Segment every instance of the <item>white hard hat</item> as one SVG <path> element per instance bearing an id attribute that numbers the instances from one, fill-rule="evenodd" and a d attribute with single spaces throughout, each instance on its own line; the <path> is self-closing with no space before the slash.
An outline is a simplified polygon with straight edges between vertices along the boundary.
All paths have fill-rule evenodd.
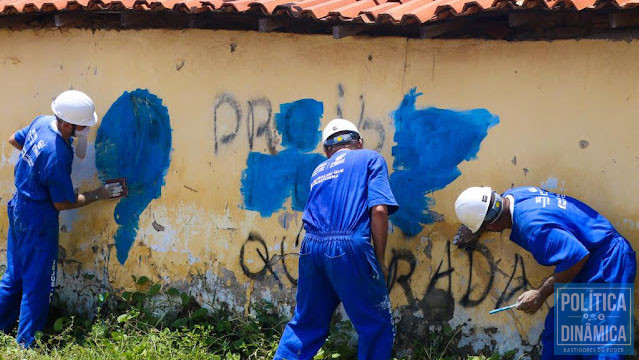
<path id="1" fill-rule="evenodd" d="M 359 132 L 356 126 L 350 121 L 343 119 L 334 119 L 329 122 L 323 130 L 322 139 L 323 144 L 331 136 L 339 132 L 346 131 L 356 132 L 359 136 Z"/>
<path id="2" fill-rule="evenodd" d="M 473 233 L 477 232 L 485 220 L 490 204 L 493 191 L 490 187 L 470 187 L 460 194 L 455 202 L 455 210 L 457 217 L 461 223 L 468 227 Z"/>
<path id="3" fill-rule="evenodd" d="M 96 124 L 98 116 L 95 111 L 95 105 L 89 96 L 80 91 L 74 90 L 63 91 L 52 103 L 51 106 L 52 110 L 57 117 L 71 124 L 82 126 L 92 126 Z"/>

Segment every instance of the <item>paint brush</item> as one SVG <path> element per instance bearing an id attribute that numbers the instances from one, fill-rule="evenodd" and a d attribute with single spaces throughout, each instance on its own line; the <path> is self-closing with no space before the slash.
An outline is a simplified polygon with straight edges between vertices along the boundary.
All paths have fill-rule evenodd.
<path id="1" fill-rule="evenodd" d="M 113 179 L 110 179 L 106 181 L 107 184 L 114 183 L 119 183 L 122 187 L 122 191 L 120 195 L 119 196 L 109 197 L 112 198 L 126 197 L 128 194 L 128 189 L 127 185 L 126 178 L 117 178 Z"/>
<path id="2" fill-rule="evenodd" d="M 511 305 L 497 309 L 496 309 L 489 311 L 489 314 L 493 314 L 507 310 L 517 307 L 519 304 L 520 303 L 516 303 Z"/>

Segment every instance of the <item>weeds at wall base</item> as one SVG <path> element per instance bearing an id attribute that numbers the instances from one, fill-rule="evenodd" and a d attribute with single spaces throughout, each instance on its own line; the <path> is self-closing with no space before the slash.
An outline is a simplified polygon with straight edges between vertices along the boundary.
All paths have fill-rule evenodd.
<path id="1" fill-rule="evenodd" d="M 10 334 L 0 334 L 0 360 L 9 359 L 71 359 L 90 360 L 113 359 L 192 359 L 235 360 L 272 359 L 287 319 L 280 315 L 272 304 L 262 302 L 253 307 L 254 317 L 247 318 L 219 304 L 205 304 L 206 308 L 202 307 L 189 295 L 174 288 L 164 288 L 158 284 L 154 284 L 146 277 L 134 278 L 138 291 L 125 292 L 120 295 L 104 293 L 97 296 L 98 309 L 94 318 L 71 314 L 59 306 L 52 307 L 46 331 L 37 334 L 36 346 L 26 350 L 15 342 L 15 331 Z M 350 322 L 334 318 L 329 337 L 314 359 L 356 359 L 356 347 L 352 345 L 352 328 Z M 414 345 L 412 355 L 401 359 L 457 359 L 451 347 L 460 337 L 461 327 L 456 329 L 447 328 L 440 332 L 431 334 L 430 340 Z M 493 360 L 501 358 L 497 353 Z"/>

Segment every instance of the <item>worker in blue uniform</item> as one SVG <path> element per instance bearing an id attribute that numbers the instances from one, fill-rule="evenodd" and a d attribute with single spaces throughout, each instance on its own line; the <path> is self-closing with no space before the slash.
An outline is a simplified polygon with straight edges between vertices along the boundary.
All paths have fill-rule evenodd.
<path id="1" fill-rule="evenodd" d="M 27 347 L 33 343 L 36 331 L 42 330 L 46 323 L 49 305 L 55 284 L 56 265 L 58 246 L 58 211 L 81 207 L 97 200 L 120 196 L 123 190 L 121 184 L 107 184 L 92 191 L 76 194 L 70 178 L 74 153 L 72 146 L 73 139 L 79 139 L 80 143 L 85 143 L 90 127 L 96 124 L 97 118 L 93 101 L 85 94 L 79 91 L 70 90 L 60 94 L 52 103 L 53 115 L 44 115 L 36 117 L 31 124 L 11 135 L 8 142 L 21 151 L 14 172 L 16 191 L 13 197 L 8 203 L 8 215 L 9 225 L 7 245 L 7 265 L 0 284 L 0 331 L 7 332 L 14 328 L 19 317 L 17 341 Z"/>
<path id="2" fill-rule="evenodd" d="M 564 195 L 552 193 L 537 187 L 520 187 L 511 189 L 500 195 L 489 187 L 471 187 L 461 193 L 455 203 L 455 210 L 458 218 L 467 228 L 460 231 L 458 241 L 462 246 L 477 240 L 482 231 L 500 232 L 508 228 L 512 228 L 510 238 L 515 243 L 531 253 L 538 263 L 545 266 L 555 266 L 554 273 L 544 281 L 540 288 L 524 292 L 517 300 L 517 309 L 532 314 L 539 310 L 549 296 L 554 293 L 554 283 L 633 283 L 636 275 L 636 262 L 635 253 L 627 240 L 621 236 L 606 218 L 579 200 Z M 554 359 L 554 312 L 552 308 L 546 317 L 545 326 L 542 336 L 542 359 Z M 570 355 L 561 355 L 558 359 L 571 359 Z M 605 355 L 606 358 L 621 358 L 620 354 L 615 356 Z M 598 356 L 586 356 L 593 359 Z"/>
<path id="3" fill-rule="evenodd" d="M 387 166 L 383 157 L 374 151 L 362 149 L 363 143 L 356 125 L 347 120 L 334 118 L 323 130 L 324 150 L 328 159 L 316 167 L 311 177 L 310 192 L 302 218 L 306 232 L 299 255 L 299 276 L 294 317 L 286 326 L 275 355 L 276 360 L 312 359 L 327 337 L 332 316 L 338 305 L 342 303 L 359 336 L 358 345 L 358 359 L 381 360 L 390 359 L 394 337 L 394 329 L 386 284 L 387 270 L 384 257 L 388 230 L 388 216 L 398 208 L 389 184 Z"/>

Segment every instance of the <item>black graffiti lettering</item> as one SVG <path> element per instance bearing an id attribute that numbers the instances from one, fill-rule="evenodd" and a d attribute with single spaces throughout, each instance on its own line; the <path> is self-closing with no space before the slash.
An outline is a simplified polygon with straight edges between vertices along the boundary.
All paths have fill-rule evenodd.
<path id="1" fill-rule="evenodd" d="M 282 265 L 285 275 L 290 282 L 295 286 L 297 286 L 297 279 L 292 276 L 289 271 L 288 266 L 286 262 L 286 257 L 292 254 L 286 254 L 284 248 L 286 237 L 287 236 L 284 236 L 281 241 L 280 247 L 281 253 L 281 261 Z"/>
<path id="2" fill-rule="evenodd" d="M 363 123 L 361 130 L 368 130 L 370 129 L 375 131 L 379 135 L 379 140 L 377 144 L 373 149 L 377 151 L 381 151 L 383 147 L 385 140 L 385 131 L 384 127 L 381 122 L 377 121 L 371 120 L 367 118 Z"/>
<path id="3" fill-rule="evenodd" d="M 218 141 L 224 144 L 228 144 L 234 140 L 239 130 L 241 119 L 241 109 L 237 102 L 231 94 L 224 93 L 218 96 L 215 101 L 214 106 L 214 119 L 213 123 L 214 131 L 214 150 L 216 155 L 218 151 Z M 224 104 L 230 107 L 235 118 L 235 130 L 231 133 L 225 134 L 218 137 L 218 114 L 219 110 Z"/>
<path id="4" fill-rule="evenodd" d="M 268 257 L 268 253 L 267 251 L 265 256 L 259 248 L 256 248 L 257 252 L 261 260 L 263 261 L 265 268 L 269 270 L 269 271 L 277 282 L 280 288 L 284 287 L 283 286 L 283 285 L 276 273 L 273 269 L 270 263 L 270 261 Z"/>
<path id="5" fill-rule="evenodd" d="M 512 273 L 511 273 L 506 285 L 497 302 L 496 303 L 495 308 L 500 308 L 505 303 L 512 299 L 515 294 L 522 290 L 526 290 L 530 287 L 530 283 L 527 277 L 524 263 L 523 258 L 519 254 L 515 254 L 515 260 Z M 519 264 L 521 269 L 521 276 L 515 277 Z M 514 280 L 516 285 L 509 289 L 510 285 Z"/>
<path id="6" fill-rule="evenodd" d="M 467 288 L 465 293 L 460 301 L 460 304 L 465 307 L 474 307 L 482 303 L 487 296 L 492 287 L 494 280 L 496 269 L 496 265 L 492 254 L 486 246 L 478 242 L 475 247 L 466 251 L 469 261 L 469 272 Z M 489 275 L 488 282 L 485 287 L 479 298 L 475 299 L 470 298 L 471 293 L 474 289 L 472 282 L 473 267 L 474 261 L 473 262 L 475 252 L 481 254 L 487 260 L 489 267 Z"/>
<path id="7" fill-rule="evenodd" d="M 444 277 L 448 277 L 448 288 L 447 292 L 452 295 L 452 276 L 454 269 L 451 264 L 450 241 L 447 241 L 446 245 L 447 265 L 447 269 L 444 271 L 440 271 L 444 262 L 444 260 L 441 261 L 436 270 L 435 273 L 431 279 L 426 292 L 427 294 L 431 292 L 434 288 L 440 278 Z"/>
<path id="8" fill-rule="evenodd" d="M 286 258 L 291 255 L 295 256 L 299 255 L 295 252 L 289 253 L 285 253 L 285 246 L 286 236 L 283 236 L 280 243 L 280 253 L 270 256 L 266 243 L 262 237 L 256 232 L 251 232 L 240 250 L 239 260 L 243 273 L 248 277 L 252 279 L 263 280 L 267 273 L 271 274 L 281 289 L 283 288 L 283 284 L 274 266 L 281 262 L 283 272 L 286 277 L 293 285 L 297 286 L 297 279 L 292 275 L 286 262 Z M 247 246 L 252 243 L 250 247 L 257 255 L 262 263 L 252 269 L 247 265 L 246 256 L 248 251 Z"/>
<path id="9" fill-rule="evenodd" d="M 358 128 L 361 132 L 365 130 L 372 130 L 376 132 L 379 138 L 377 145 L 373 149 L 377 151 L 381 151 L 383 147 L 385 140 L 385 129 L 381 121 L 371 119 L 365 116 L 365 103 L 364 96 L 360 94 L 360 113 L 358 125 Z"/>
<path id="10" fill-rule="evenodd" d="M 262 277 L 266 274 L 268 261 L 264 261 L 264 259 L 268 259 L 268 248 L 266 243 L 260 235 L 254 232 L 251 232 L 248 237 L 246 241 L 242 246 L 240 252 L 240 264 L 243 271 L 246 276 L 252 279 L 255 279 L 259 277 Z M 245 259 L 245 249 L 247 245 L 252 242 L 256 242 L 258 244 L 258 252 L 264 263 L 260 269 L 256 271 L 251 270 L 246 264 Z M 259 249 L 260 246 L 263 250 L 263 254 Z"/>
<path id="11" fill-rule="evenodd" d="M 295 255 L 299 256 L 299 253 L 292 253 L 284 254 L 284 243 L 286 238 L 285 235 L 282 239 L 280 250 L 281 248 L 281 253 L 282 263 L 285 274 L 287 278 L 293 285 L 297 286 L 298 280 L 291 275 L 287 265 L 285 259 L 288 255 Z M 298 248 L 300 244 L 300 238 L 303 238 L 303 234 L 305 234 L 305 230 L 303 225 L 302 225 L 296 236 L 294 246 L 296 248 Z"/>
<path id="12" fill-rule="evenodd" d="M 411 305 L 415 304 L 415 298 L 410 285 L 410 280 L 415 270 L 417 262 L 415 256 L 409 250 L 401 249 L 392 249 L 392 256 L 389 267 L 389 273 L 387 281 L 387 287 L 390 291 L 393 287 L 395 283 L 398 283 L 402 288 L 408 300 Z M 398 266 L 400 262 L 404 262 L 409 265 L 409 269 L 407 273 L 403 274 L 398 274 Z"/>
<path id="13" fill-rule="evenodd" d="M 303 238 L 302 234 L 304 233 L 305 235 L 305 230 L 303 225 L 302 225 L 296 237 L 295 244 L 296 249 L 299 246 L 300 242 L 300 238 Z"/>
<path id="14" fill-rule="evenodd" d="M 260 137 L 265 136 L 269 153 L 273 155 L 277 153 L 274 141 L 274 137 L 271 125 L 272 115 L 272 106 L 270 101 L 266 98 L 260 98 L 256 99 L 248 100 L 247 126 L 249 149 L 253 151 L 254 141 L 255 137 Z M 261 108 L 263 111 L 256 111 L 259 113 L 264 113 L 265 120 L 257 125 L 257 130 L 255 124 L 256 110 Z"/>
<path id="15" fill-rule="evenodd" d="M 338 97 L 336 113 L 338 119 L 343 117 L 342 107 L 344 95 L 344 89 L 342 84 L 338 82 Z"/>

